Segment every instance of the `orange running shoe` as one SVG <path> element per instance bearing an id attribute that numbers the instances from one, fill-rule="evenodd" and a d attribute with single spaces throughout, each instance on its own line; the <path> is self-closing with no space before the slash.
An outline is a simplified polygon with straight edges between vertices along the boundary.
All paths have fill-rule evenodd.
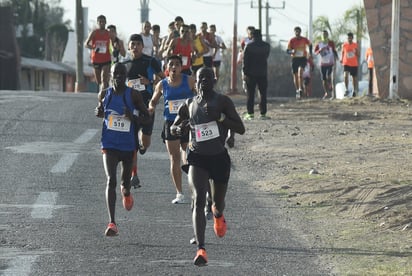
<path id="1" fill-rule="evenodd" d="M 124 198 L 122 199 L 123 207 L 128 211 L 130 211 L 132 209 L 134 202 L 132 194 L 131 193 L 127 196 L 123 196 L 125 195 L 121 196 Z"/>
<path id="2" fill-rule="evenodd" d="M 225 219 L 223 214 L 222 213 L 220 217 L 213 216 L 214 222 L 214 231 L 217 237 L 223 237 L 225 234 L 227 230 L 227 227 Z M 213 208 L 213 212 L 215 215 L 216 211 L 216 209 L 214 206 Z"/>
<path id="3" fill-rule="evenodd" d="M 115 223 L 109 223 L 105 231 L 105 235 L 108 236 L 117 236 L 118 234 L 118 229 Z"/>
<path id="4" fill-rule="evenodd" d="M 194 264 L 197 266 L 205 266 L 207 264 L 208 260 L 206 252 L 206 250 L 202 248 L 197 250 L 197 253 L 194 259 Z"/>
<path id="5" fill-rule="evenodd" d="M 124 190 L 126 189 L 122 186 L 121 187 L 122 200 L 123 206 L 127 211 L 130 211 L 132 209 L 134 202 L 132 194 L 131 194 L 129 190 L 129 195 L 127 196 L 124 195 Z"/>

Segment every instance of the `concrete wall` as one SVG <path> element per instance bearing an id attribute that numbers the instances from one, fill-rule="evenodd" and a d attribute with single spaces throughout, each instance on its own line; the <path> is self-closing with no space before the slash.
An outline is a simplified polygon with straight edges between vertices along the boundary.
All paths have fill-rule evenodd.
<path id="1" fill-rule="evenodd" d="M 380 97 L 385 98 L 389 96 L 390 69 L 391 38 L 392 4 L 392 0 L 364 0 L 364 4 L 371 43 L 374 55 L 377 83 Z M 400 14 L 400 39 L 399 62 L 398 95 L 402 98 L 412 99 L 412 10 L 412 0 L 400 0 L 401 9 Z"/>

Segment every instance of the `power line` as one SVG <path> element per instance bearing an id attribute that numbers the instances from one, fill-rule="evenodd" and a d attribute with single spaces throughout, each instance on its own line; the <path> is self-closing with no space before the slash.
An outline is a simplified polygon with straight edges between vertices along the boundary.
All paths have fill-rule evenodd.
<path id="1" fill-rule="evenodd" d="M 303 26 L 307 26 L 307 23 L 304 23 L 283 13 L 280 11 L 276 10 L 275 12 L 276 12 L 280 15 L 284 17 L 290 21 L 294 23 L 296 23 Z"/>
<path id="2" fill-rule="evenodd" d="M 196 0 L 196 2 L 197 2 L 209 5 L 226 6 L 231 6 L 233 5 L 233 1 L 225 3 L 226 2 L 218 2 L 208 1 L 200 0 Z M 242 2 L 239 2 L 238 5 L 245 5 L 245 4 L 249 5 L 250 3 L 250 1 L 246 1 Z"/>

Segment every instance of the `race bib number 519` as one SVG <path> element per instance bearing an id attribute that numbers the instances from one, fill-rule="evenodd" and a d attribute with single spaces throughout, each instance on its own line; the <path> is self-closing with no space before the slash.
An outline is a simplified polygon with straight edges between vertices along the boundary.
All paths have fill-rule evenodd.
<path id="1" fill-rule="evenodd" d="M 127 132 L 129 132 L 131 123 L 129 119 L 123 116 L 115 115 L 109 115 L 108 122 L 108 126 L 107 128 L 114 131 Z"/>

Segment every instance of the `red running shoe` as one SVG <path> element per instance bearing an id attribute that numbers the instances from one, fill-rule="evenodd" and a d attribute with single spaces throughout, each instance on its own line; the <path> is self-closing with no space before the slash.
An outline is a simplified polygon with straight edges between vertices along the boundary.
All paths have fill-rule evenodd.
<path id="1" fill-rule="evenodd" d="M 223 237 L 225 234 L 227 230 L 227 225 L 223 214 L 222 213 L 220 217 L 213 216 L 214 222 L 214 231 L 217 237 Z M 216 209 L 214 208 L 213 207 L 213 211 L 214 215 L 216 213 Z"/>
<path id="2" fill-rule="evenodd" d="M 123 202 L 123 207 L 128 211 L 130 211 L 132 209 L 134 202 L 132 194 L 127 195 L 129 196 L 124 196 L 123 194 L 122 204 Z"/>
<path id="3" fill-rule="evenodd" d="M 127 196 L 124 195 L 124 188 L 123 186 L 121 187 L 122 199 L 123 207 L 128 211 L 130 211 L 132 209 L 134 202 L 132 194 L 131 194 L 129 190 L 129 195 Z"/>

